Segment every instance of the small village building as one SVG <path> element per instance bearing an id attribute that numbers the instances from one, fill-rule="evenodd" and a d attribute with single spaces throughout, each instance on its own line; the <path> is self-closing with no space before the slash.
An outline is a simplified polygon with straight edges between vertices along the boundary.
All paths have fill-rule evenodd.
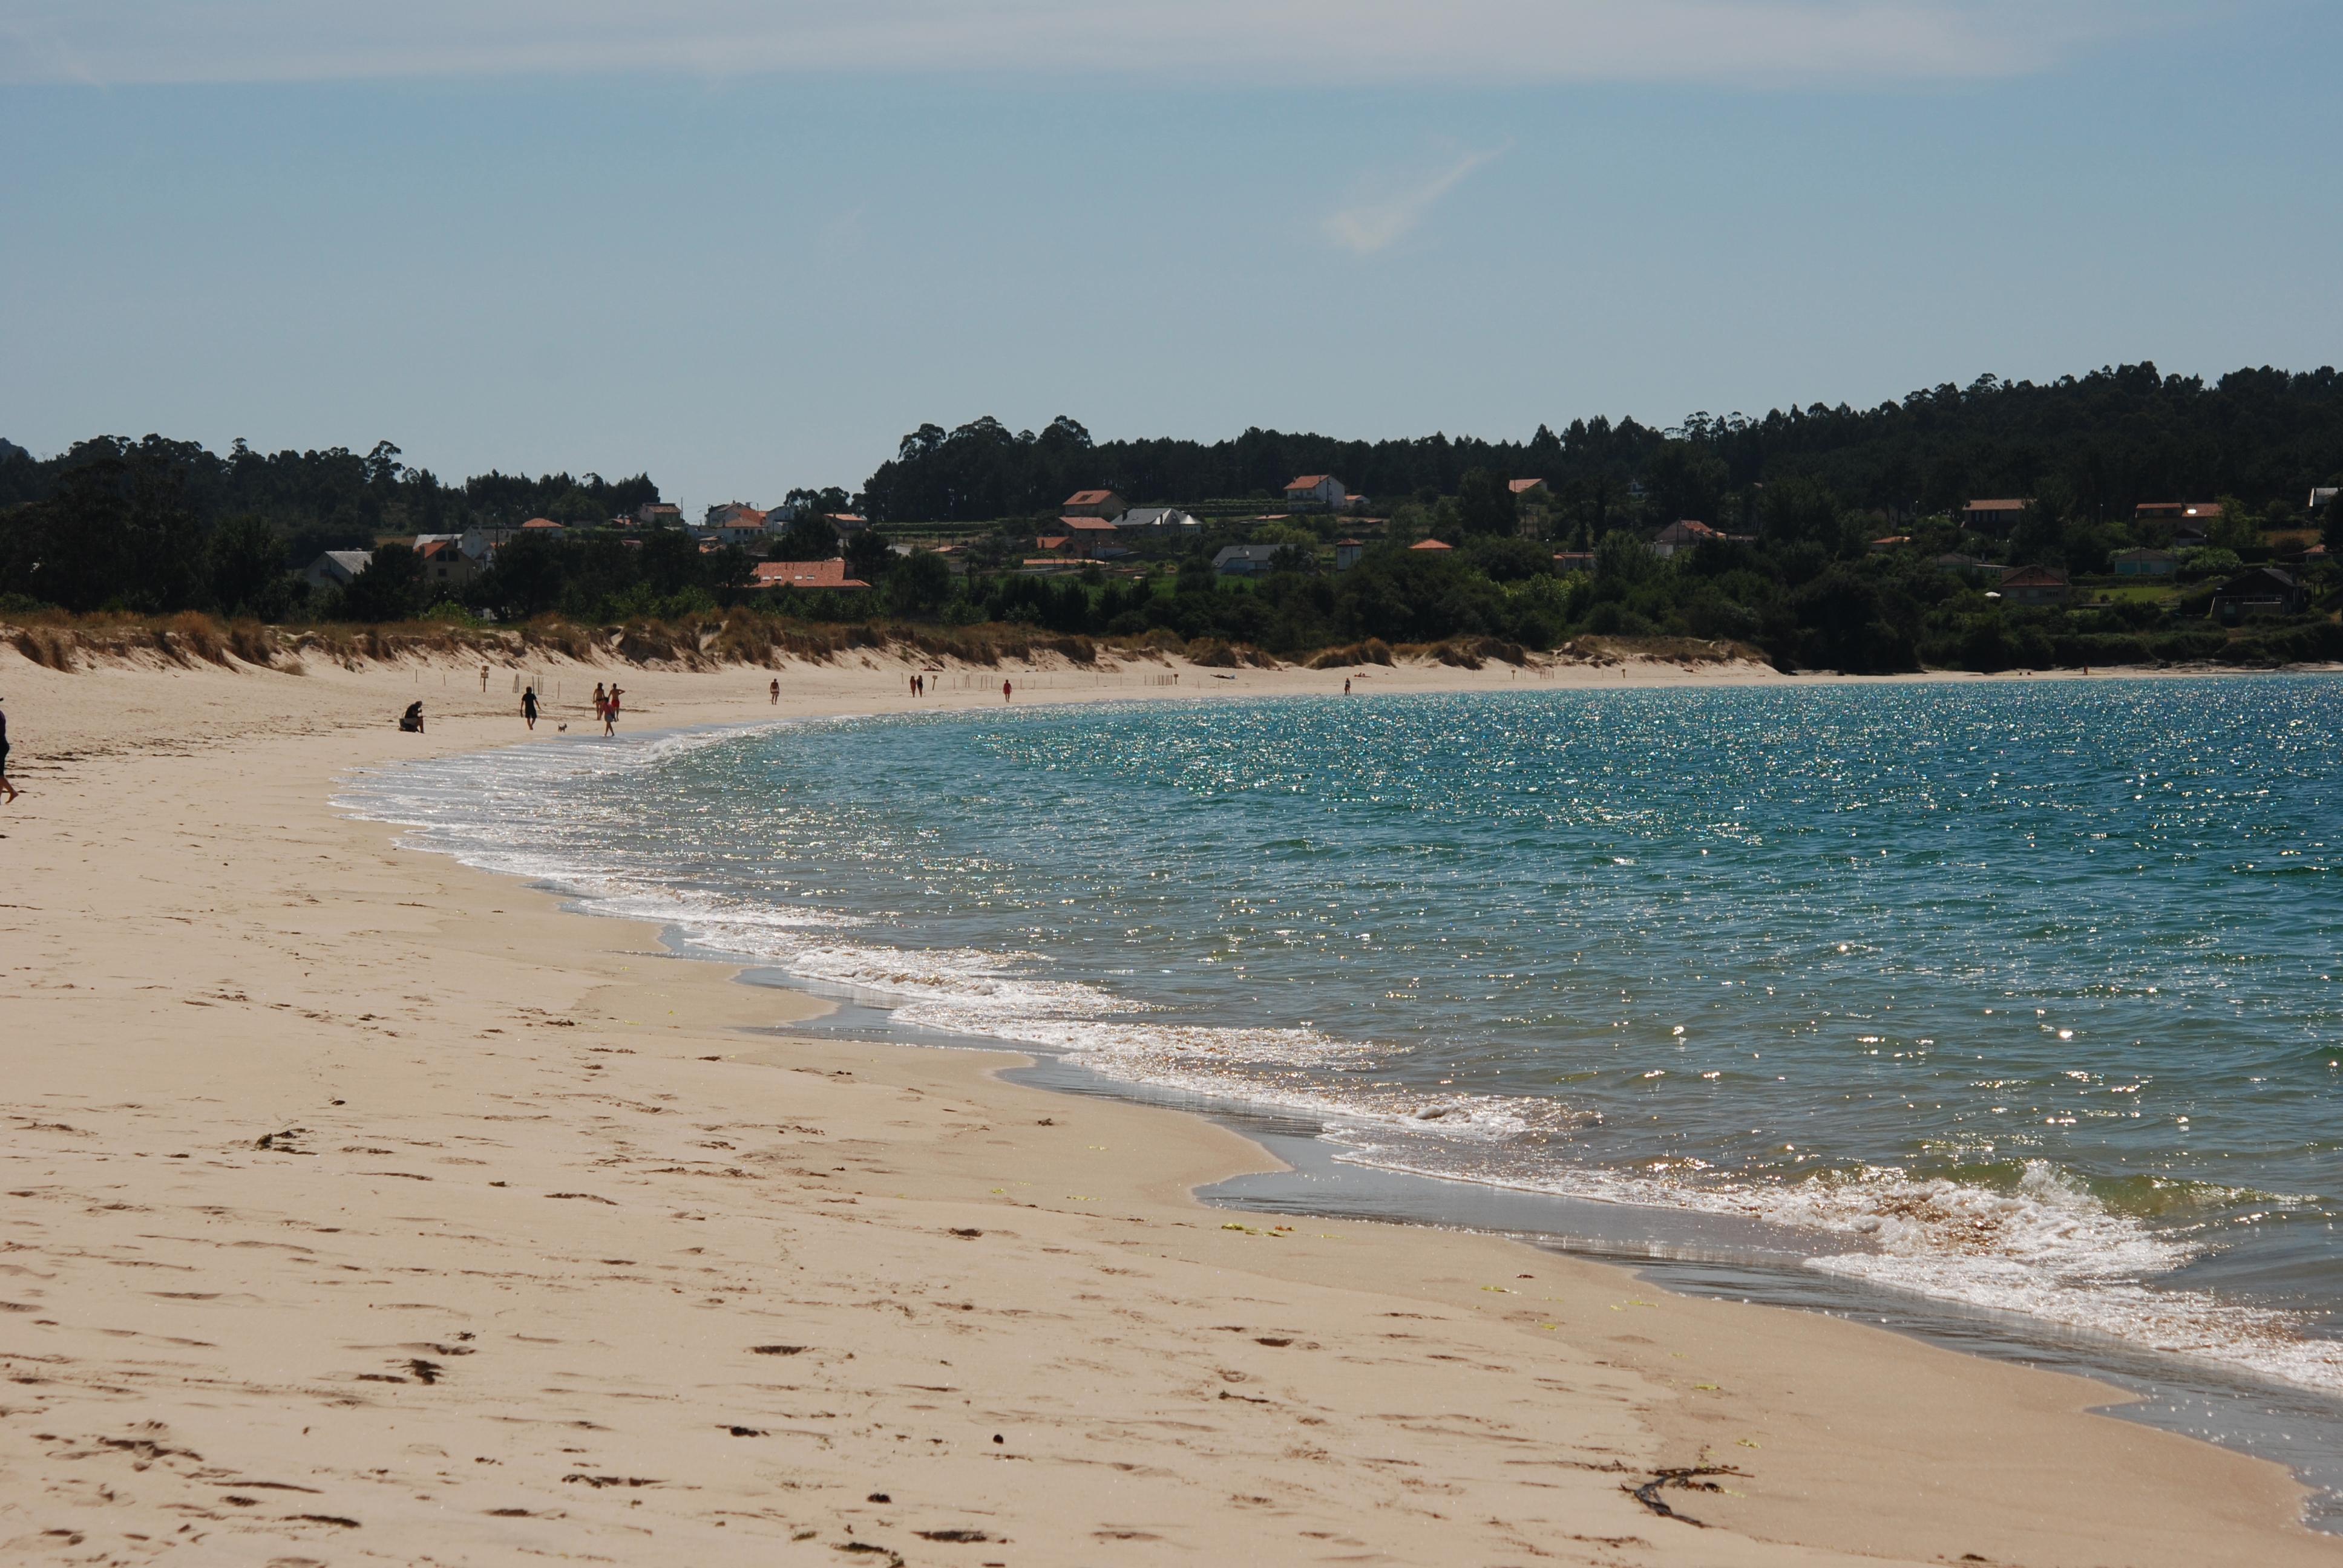
<path id="1" fill-rule="evenodd" d="M 1565 574 L 1576 572 L 1592 574 L 1595 568 L 1595 554 L 1591 551 L 1560 551 L 1554 554 L 1553 558 L 1556 572 Z"/>
<path id="2" fill-rule="evenodd" d="M 679 528 L 684 524 L 680 507 L 672 503 L 654 502 L 639 506 L 632 515 L 636 523 L 645 528 Z"/>
<path id="3" fill-rule="evenodd" d="M 2136 548 L 2116 552 L 2112 558 L 2113 572 L 2119 577 L 2164 577 L 2172 575 L 2177 570 L 2178 556 L 2173 551 L 2146 548 Z"/>
<path id="4" fill-rule="evenodd" d="M 518 531 L 523 537 L 552 539 L 557 541 L 566 538 L 567 530 L 562 524 L 544 518 L 535 518 L 525 521 Z"/>
<path id="5" fill-rule="evenodd" d="M 1283 496 L 1288 505 L 1332 510 L 1344 508 L 1350 500 L 1350 493 L 1339 479 L 1330 475 L 1303 475 L 1293 479 L 1284 487 Z"/>
<path id="6" fill-rule="evenodd" d="M 1519 500 L 1535 495 L 1550 494 L 1545 480 L 1538 477 L 1512 479 L 1508 483 L 1509 491 Z"/>
<path id="7" fill-rule="evenodd" d="M 1453 550 L 1454 547 L 1436 538 L 1426 538 L 1409 547 L 1411 551 L 1419 552 L 1438 552 Z"/>
<path id="8" fill-rule="evenodd" d="M 2322 512 L 2333 503 L 2343 487 L 2315 487 L 2309 493 L 2308 509 L 2313 516 Z"/>
<path id="9" fill-rule="evenodd" d="M 1119 528 L 1114 522 L 1091 516 L 1066 516 L 1059 519 L 1052 534 L 1067 541 L 1061 548 L 1068 553 L 1085 558 L 1105 558 L 1101 552 L 1121 553 L 1114 548 Z"/>
<path id="10" fill-rule="evenodd" d="M 1933 562 L 1936 569 L 1958 577 L 1975 588 L 1998 582 L 2004 569 L 1977 557 L 1957 552 L 1948 552 L 1934 558 Z"/>
<path id="11" fill-rule="evenodd" d="M 365 550 L 335 550 L 324 552 L 312 562 L 303 574 L 304 580 L 313 588 L 328 589 L 346 586 L 371 565 L 372 552 Z"/>
<path id="12" fill-rule="evenodd" d="M 1867 546 L 1868 553 L 1881 555 L 1888 554 L 1912 544 L 1909 536 L 1891 536 L 1871 540 Z"/>
<path id="13" fill-rule="evenodd" d="M 1268 575 L 1272 570 L 1276 558 L 1282 552 L 1299 548 L 1290 545 L 1237 545 L 1222 548 L 1212 558 L 1215 573 L 1222 577 L 1256 577 Z"/>
<path id="14" fill-rule="evenodd" d="M 2016 498 L 1970 499 L 1963 508 L 1962 522 L 1965 528 L 1982 533 L 2003 535 L 2009 533 L 2022 518 L 2024 512 L 2033 502 L 2031 498 Z"/>
<path id="15" fill-rule="evenodd" d="M 1344 538 L 1336 541 L 1334 547 L 1334 565 L 1337 571 L 1346 570 L 1356 564 L 1363 553 L 1366 547 L 1363 541 L 1355 538 Z"/>
<path id="16" fill-rule="evenodd" d="M 2307 598 L 2296 577 L 2278 568 L 2265 566 L 2245 571 L 2221 584 L 2212 600 L 2210 613 L 2215 619 L 2229 623 L 2250 616 L 2294 614 L 2302 609 Z"/>
<path id="17" fill-rule="evenodd" d="M 427 541 L 418 540 L 416 549 L 425 582 L 437 587 L 460 588 L 475 580 L 480 569 L 480 566 L 464 554 L 458 540 L 439 537 Z"/>
<path id="18" fill-rule="evenodd" d="M 814 561 L 787 561 L 758 563 L 753 568 L 752 589 L 775 590 L 785 588 L 856 591 L 869 589 L 869 582 L 849 577 L 843 557 Z"/>
<path id="19" fill-rule="evenodd" d="M 1681 519 L 1660 530 L 1651 542 L 1652 553 L 1666 559 L 1681 550 L 1688 550 L 1708 542 L 1722 541 L 1726 537 L 1704 522 L 1692 519 Z"/>
<path id="20" fill-rule="evenodd" d="M 1071 537 L 1063 533 L 1047 533 L 1037 536 L 1035 542 L 1037 548 L 1048 552 L 1065 552 L 1072 543 Z"/>
<path id="21" fill-rule="evenodd" d="M 1060 508 L 1061 517 L 1086 517 L 1111 521 L 1122 516 L 1128 508 L 1124 499 L 1113 491 L 1103 488 L 1077 490 Z"/>
<path id="22" fill-rule="evenodd" d="M 2062 570 L 2041 566 L 2015 568 L 2005 574 L 1999 586 L 2000 596 L 2006 602 L 2026 605 L 2063 605 L 2070 596 L 2071 587 L 2067 575 Z"/>
<path id="23" fill-rule="evenodd" d="M 736 502 L 709 508 L 699 533 L 703 540 L 711 540 L 720 545 L 748 546 L 763 542 L 771 530 L 769 513 Z"/>
<path id="24" fill-rule="evenodd" d="M 2222 515 L 2222 507 L 2217 502 L 2140 502 L 2135 508 L 2135 521 L 2169 522 L 2177 525 L 2192 525 L 2199 535 Z"/>
<path id="25" fill-rule="evenodd" d="M 1195 517 L 1177 508 L 1159 507 L 1128 508 L 1116 520 L 1117 528 L 1137 538 L 1153 538 L 1188 537 L 1201 531 L 1202 524 Z"/>

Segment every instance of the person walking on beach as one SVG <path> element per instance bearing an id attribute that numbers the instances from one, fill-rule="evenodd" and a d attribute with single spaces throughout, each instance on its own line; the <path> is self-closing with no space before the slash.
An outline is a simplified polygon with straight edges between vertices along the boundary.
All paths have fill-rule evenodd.
<path id="1" fill-rule="evenodd" d="M 538 704 L 533 683 L 524 689 L 521 700 L 521 712 L 528 729 L 532 732 L 538 715 Z"/>
<path id="2" fill-rule="evenodd" d="M 13 803 L 20 792 L 7 776 L 7 760 L 10 748 L 6 733 L 6 722 L 5 710 L 0 710 L 0 791 L 5 791 L 6 801 Z"/>
<path id="3" fill-rule="evenodd" d="M 1346 676 L 1343 688 L 1343 694 L 1347 696 L 1352 694 L 1352 678 Z"/>
<path id="4" fill-rule="evenodd" d="M 1009 680 L 1004 679 L 1002 689 L 1004 703 L 1011 701 L 1012 690 L 1011 684 Z"/>
<path id="5" fill-rule="evenodd" d="M 613 682 L 610 687 L 603 716 L 606 737 L 615 735 L 615 724 L 621 709 L 622 689 Z"/>
<path id="6" fill-rule="evenodd" d="M 780 684 L 776 677 L 769 684 L 769 699 L 771 704 L 777 706 L 780 689 Z"/>

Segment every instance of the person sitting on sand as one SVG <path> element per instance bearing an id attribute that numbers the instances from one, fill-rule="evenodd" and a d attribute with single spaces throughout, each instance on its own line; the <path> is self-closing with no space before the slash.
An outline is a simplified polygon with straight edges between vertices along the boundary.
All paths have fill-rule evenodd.
<path id="1" fill-rule="evenodd" d="M 410 704 L 397 721 L 397 727 L 401 732 L 423 733 L 425 729 L 422 710 L 423 703 L 418 700 Z"/>
<path id="2" fill-rule="evenodd" d="M 521 712 L 528 729 L 533 731 L 538 714 L 538 702 L 532 684 L 524 689 L 521 701 Z"/>
<path id="3" fill-rule="evenodd" d="M 13 803 L 20 792 L 7 776 L 7 760 L 10 748 L 6 734 L 6 723 L 5 711 L 0 711 L 0 791 L 4 791 L 7 801 Z"/>

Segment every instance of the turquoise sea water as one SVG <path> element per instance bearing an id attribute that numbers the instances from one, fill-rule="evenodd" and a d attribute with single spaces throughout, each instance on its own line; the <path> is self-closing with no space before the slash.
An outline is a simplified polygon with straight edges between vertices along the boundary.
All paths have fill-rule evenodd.
<path id="1" fill-rule="evenodd" d="M 356 803 L 478 863 L 555 881 L 606 911 L 661 919 L 694 947 L 756 960 L 878 1002 L 926 1030 L 1022 1043 L 1130 1083 L 1207 1091 L 1300 1114 L 1348 1161 L 1642 1206 L 1656 1229 L 1687 1214 L 1760 1221 L 1821 1276 L 2000 1311 L 2327 1394 L 2343 1392 L 2343 1252 L 2334 1223 L 2343 1201 L 2343 679 L 2297 677 L 1589 692 L 1128 705 L 814 722 L 627 744 L 567 743 L 419 765 L 367 780 Z"/>

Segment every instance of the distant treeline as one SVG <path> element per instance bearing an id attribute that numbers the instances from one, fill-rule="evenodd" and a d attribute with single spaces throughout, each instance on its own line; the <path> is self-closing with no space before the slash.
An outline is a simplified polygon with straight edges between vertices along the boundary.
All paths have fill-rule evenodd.
<path id="1" fill-rule="evenodd" d="M 1557 492 L 1565 522 L 1596 535 L 1620 521 L 1692 518 L 1726 526 L 1747 522 L 1759 487 L 1794 477 L 1826 487 L 1841 505 L 1901 518 L 1948 511 L 1976 497 L 2049 497 L 2064 517 L 2127 519 L 2138 502 L 2237 495 L 2261 510 L 2278 501 L 2299 508 L 2309 489 L 2343 475 L 2343 378 L 2333 370 L 2237 369 L 2213 384 L 2141 363 L 2040 385 L 1984 377 L 1965 388 L 1948 384 L 1867 409 L 1815 405 L 1750 417 L 1697 413 L 1666 431 L 1627 419 L 1576 419 L 1520 443 L 1445 436 L 1371 442 L 1255 429 L 1212 444 L 1168 438 L 1094 442 L 1077 421 L 1061 416 L 1041 432 L 1014 432 L 988 417 L 950 430 L 923 424 L 868 479 L 862 503 L 878 520 L 976 520 L 1048 514 L 1076 488 L 1110 487 L 1135 503 L 1275 497 L 1297 475 L 1331 472 L 1379 506 L 1455 493 L 1467 471 L 1544 479 Z"/>
<path id="2" fill-rule="evenodd" d="M 149 612 L 202 609 L 273 618 L 296 608 L 300 586 L 289 574 L 327 549 L 373 549 L 378 536 L 459 531 L 473 526 L 512 526 L 539 515 L 567 523 L 598 523 L 661 497 L 647 475 L 613 481 L 558 473 L 534 478 L 492 471 L 454 486 L 399 462 L 400 449 L 386 441 L 362 455 L 343 448 L 262 454 L 238 439 L 226 454 L 152 435 L 137 441 L 110 436 L 83 441 L 46 461 L 0 441 L 0 594 L 80 611 L 111 608 Z"/>

